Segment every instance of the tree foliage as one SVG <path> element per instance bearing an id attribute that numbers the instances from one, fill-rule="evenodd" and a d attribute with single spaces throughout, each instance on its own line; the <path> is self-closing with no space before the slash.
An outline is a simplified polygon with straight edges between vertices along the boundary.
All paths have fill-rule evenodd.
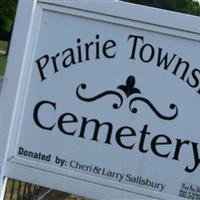
<path id="1" fill-rule="evenodd" d="M 200 6 L 198 2 L 193 0 L 124 0 L 124 1 L 132 3 L 141 4 L 145 5 L 159 8 L 164 9 L 170 10 L 174 11 L 179 12 L 190 14 L 200 16 Z"/>
<path id="2" fill-rule="evenodd" d="M 194 15 L 200 16 L 200 6 L 198 2 L 194 0 L 122 0 L 124 1 L 132 3 L 141 4 L 154 7 L 170 10 L 178 12 L 181 12 Z M 16 10 L 17 2 L 19 0 L 0 0 L 0 39 L 7 40 L 9 40 L 12 29 L 14 19 Z"/>
<path id="3" fill-rule="evenodd" d="M 3 40 L 9 40 L 12 28 L 15 15 L 17 3 L 17 0 L 0 0 L 0 39 Z"/>

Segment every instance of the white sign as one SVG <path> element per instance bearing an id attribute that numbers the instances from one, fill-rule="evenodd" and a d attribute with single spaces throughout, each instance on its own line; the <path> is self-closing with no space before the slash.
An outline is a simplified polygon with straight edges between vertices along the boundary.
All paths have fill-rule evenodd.
<path id="1" fill-rule="evenodd" d="M 200 18 L 119 2 L 99 2 L 79 3 L 46 1 L 30 3 L 21 1 L 17 19 L 22 21 L 29 15 L 29 22 L 15 27 L 14 37 L 20 38 L 20 32 L 26 31 L 24 48 L 19 49 L 19 55 L 23 55 L 12 68 L 12 75 L 8 73 L 8 87 L 4 86 L 4 93 L 13 86 L 16 92 L 13 103 L 9 127 L 4 134 L 10 135 L 5 164 L 4 175 L 65 191 L 100 199 L 110 198 L 163 199 L 187 198 L 196 200 L 200 200 L 200 138 L 199 134 L 200 102 L 200 61 L 199 57 L 200 47 Z M 15 46 L 11 51 L 17 54 L 18 50 Z M 11 80 L 14 73 L 18 78 Z M 33 12 L 23 12 L 27 9 Z"/>

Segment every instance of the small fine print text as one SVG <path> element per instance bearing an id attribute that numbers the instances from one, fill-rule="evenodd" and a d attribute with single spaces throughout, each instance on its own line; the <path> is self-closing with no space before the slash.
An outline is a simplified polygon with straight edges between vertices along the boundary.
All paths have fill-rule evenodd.
<path id="1" fill-rule="evenodd" d="M 200 186 L 195 185 L 187 183 L 182 183 L 182 184 L 179 194 L 180 197 L 193 200 L 200 200 Z"/>
<path id="2" fill-rule="evenodd" d="M 119 182 L 133 185 L 146 188 L 157 191 L 162 192 L 166 189 L 166 184 L 160 183 L 162 182 L 151 180 L 153 179 L 146 177 L 141 176 L 143 175 L 133 175 L 132 173 L 120 172 L 116 171 L 118 170 L 108 169 L 104 167 L 89 163 L 89 164 L 84 163 L 75 159 L 68 160 L 60 157 L 61 156 L 56 155 L 54 156 L 50 154 L 47 155 L 43 153 L 39 152 L 29 151 L 22 147 L 18 147 L 18 155 L 21 157 L 25 157 L 28 159 L 40 160 L 41 162 L 52 163 L 52 164 L 65 169 L 81 172 L 85 174 L 92 175 L 103 178 L 113 180 Z"/>

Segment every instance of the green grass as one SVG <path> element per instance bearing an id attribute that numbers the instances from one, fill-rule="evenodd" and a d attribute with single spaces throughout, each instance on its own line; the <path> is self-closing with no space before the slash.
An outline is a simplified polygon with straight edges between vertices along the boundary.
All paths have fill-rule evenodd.
<path id="1" fill-rule="evenodd" d="M 5 55 L 0 54 L 0 75 L 3 75 L 5 70 L 7 58 L 7 56 Z"/>
<path id="2" fill-rule="evenodd" d="M 0 75 L 3 75 L 5 70 L 7 58 L 7 56 L 3 54 L 0 54 Z M 5 41 L 0 40 L 0 50 L 6 52 L 8 47 L 8 43 L 9 42 Z"/>
<path id="3" fill-rule="evenodd" d="M 0 40 L 0 50 L 5 51 L 6 51 L 8 46 L 8 42 L 6 41 L 4 41 Z"/>

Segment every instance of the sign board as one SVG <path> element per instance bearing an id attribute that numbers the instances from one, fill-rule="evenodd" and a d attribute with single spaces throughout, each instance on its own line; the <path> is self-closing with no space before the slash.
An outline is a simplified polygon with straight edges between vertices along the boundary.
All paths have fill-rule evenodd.
<path id="1" fill-rule="evenodd" d="M 3 92 L 3 103 L 9 112 L 3 134 L 9 136 L 3 175 L 14 178 L 39 184 L 60 190 L 99 199 L 113 198 L 158 199 L 171 199 L 186 198 L 198 200 L 200 196 L 200 137 L 199 133 L 200 103 L 200 61 L 199 57 L 200 47 L 200 22 L 199 18 L 151 8 L 119 2 L 76 2 L 41 0 L 32 2 L 20 1 L 7 72 L 7 81 L 4 85 Z M 12 100 L 12 104 L 7 103 Z"/>

